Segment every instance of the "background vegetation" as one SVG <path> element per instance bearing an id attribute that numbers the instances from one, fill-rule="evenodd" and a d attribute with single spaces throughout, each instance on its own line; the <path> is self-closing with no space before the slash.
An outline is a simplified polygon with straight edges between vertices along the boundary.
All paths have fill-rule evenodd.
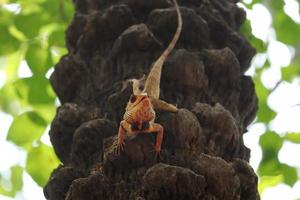
<path id="1" fill-rule="evenodd" d="M 59 58 L 63 55 L 67 53 L 64 42 L 64 32 L 69 24 L 73 14 L 73 6 L 71 1 L 57 0 L 0 0 L 0 66 L 1 74 L 5 76 L 5 82 L 0 85 L 0 107 L 1 111 L 13 116 L 13 120 L 8 131 L 6 141 L 14 144 L 20 149 L 26 152 L 26 160 L 24 164 L 21 163 L 10 167 L 10 180 L 4 180 L 0 173 L 0 193 L 7 196 L 14 197 L 17 191 L 22 189 L 23 182 L 22 175 L 24 171 L 28 173 L 38 185 L 42 187 L 48 179 L 51 172 L 59 163 L 52 148 L 42 142 L 41 138 L 47 129 L 55 114 L 56 104 L 56 97 L 51 87 L 47 78 L 51 72 L 54 64 L 58 62 Z M 5 134 L 0 130 L 1 134 Z"/>
<path id="2" fill-rule="evenodd" d="M 11 143 L 20 151 L 24 152 L 25 162 L 11 166 L 5 172 L 0 172 L 0 194 L 11 197 L 15 196 L 17 192 L 22 190 L 23 185 L 24 173 L 29 174 L 36 183 L 42 187 L 46 182 L 51 172 L 59 163 L 52 149 L 44 139 L 55 113 L 55 109 L 59 103 L 47 79 L 53 70 L 54 64 L 58 62 L 61 56 L 67 53 L 64 42 L 64 32 L 71 20 L 74 12 L 72 3 L 68 0 L 0 0 L 0 113 L 14 117 L 7 133 L 0 129 L 0 135 L 6 135 L 6 143 Z M 240 5 L 252 13 L 241 31 L 245 34 L 258 51 L 258 55 L 254 59 L 251 69 L 256 86 L 256 91 L 259 98 L 259 110 L 257 118 L 254 124 L 259 124 L 264 133 L 260 137 L 259 142 L 262 152 L 262 157 L 257 172 L 260 178 L 259 191 L 263 192 L 266 188 L 282 183 L 293 186 L 299 178 L 298 167 L 281 161 L 277 156 L 285 142 L 300 143 L 300 133 L 294 132 L 278 133 L 273 127 L 274 120 L 278 115 L 278 110 L 271 107 L 270 94 L 275 92 L 281 84 L 293 84 L 299 87 L 300 65 L 300 15 L 299 20 L 289 13 L 288 5 L 294 5 L 299 14 L 299 6 L 300 0 L 245 0 Z M 265 9 L 265 14 L 269 15 L 270 19 L 269 26 L 265 35 L 259 33 L 260 28 L 254 27 L 258 20 L 255 16 L 261 9 Z M 276 62 L 270 51 L 277 47 L 287 49 L 289 56 L 286 62 Z M 265 78 L 275 67 L 280 75 L 272 79 L 271 84 Z M 0 124 L 5 122 L 0 116 Z M 0 166 L 2 161 L 0 156 Z"/>

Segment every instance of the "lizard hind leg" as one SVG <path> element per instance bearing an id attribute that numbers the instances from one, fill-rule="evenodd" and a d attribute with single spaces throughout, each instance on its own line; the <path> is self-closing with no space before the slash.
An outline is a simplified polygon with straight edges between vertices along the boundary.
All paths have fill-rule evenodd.
<path id="1" fill-rule="evenodd" d="M 152 122 L 148 123 L 150 124 L 148 129 L 144 131 L 147 133 L 157 132 L 156 141 L 155 146 L 154 144 L 154 149 L 156 153 L 156 156 L 158 156 L 161 150 L 161 146 L 163 139 L 163 126 L 157 123 Z"/>
<path id="2" fill-rule="evenodd" d="M 178 112 L 178 108 L 177 107 L 162 100 L 158 99 L 151 98 L 151 102 L 155 110 L 156 109 L 161 110 L 169 112 Z"/>

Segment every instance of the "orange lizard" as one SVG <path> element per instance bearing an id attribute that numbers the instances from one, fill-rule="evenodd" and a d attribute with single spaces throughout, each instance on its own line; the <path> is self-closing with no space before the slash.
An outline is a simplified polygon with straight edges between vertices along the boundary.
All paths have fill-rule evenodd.
<path id="1" fill-rule="evenodd" d="M 154 64 L 145 82 L 145 86 L 142 92 L 139 88 L 142 80 L 132 79 L 133 92 L 126 107 L 125 113 L 123 119 L 120 123 L 118 134 L 118 143 L 117 150 L 120 154 L 120 151 L 124 151 L 125 139 L 127 135 L 136 135 L 141 132 L 148 133 L 157 132 L 156 143 L 154 149 L 157 155 L 159 155 L 161 149 L 161 145 L 163 140 L 163 129 L 162 125 L 154 122 L 155 118 L 155 113 L 154 109 L 160 109 L 165 111 L 174 112 L 178 111 L 177 107 L 159 99 L 160 89 L 160 82 L 162 67 L 166 59 L 170 53 L 174 48 L 179 38 L 182 28 L 182 17 L 176 0 L 173 0 L 176 10 L 178 18 L 178 24 L 176 32 L 174 35 L 172 40 L 168 46 Z"/>

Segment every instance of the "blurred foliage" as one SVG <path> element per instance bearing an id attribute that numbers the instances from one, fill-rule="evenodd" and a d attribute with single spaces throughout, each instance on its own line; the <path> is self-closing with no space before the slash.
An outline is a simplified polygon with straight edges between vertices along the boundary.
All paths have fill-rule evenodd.
<path id="1" fill-rule="evenodd" d="M 0 194 L 12 197 L 16 196 L 16 192 L 21 190 L 23 185 L 23 171 L 27 172 L 39 186 L 44 186 L 47 181 L 52 170 L 58 166 L 59 162 L 52 148 L 41 142 L 41 138 L 47 129 L 54 116 L 56 107 L 55 105 L 56 97 L 51 87 L 47 78 L 53 67 L 60 57 L 67 53 L 64 40 L 65 35 L 64 32 L 71 20 L 74 12 L 71 0 L 0 0 L 0 73 L 4 73 L 6 78 L 4 85 L 0 87 L 0 111 L 12 115 L 14 119 L 9 129 L 7 136 L 7 141 L 11 142 L 27 153 L 25 165 L 11 166 L 10 173 L 10 181 L 0 175 Z M 27 67 L 31 74 L 23 74 Z"/>
<path id="2" fill-rule="evenodd" d="M 270 62 L 268 56 L 263 66 L 256 68 L 256 72 L 254 77 L 256 92 L 259 98 L 259 109 L 256 122 L 263 123 L 266 127 L 265 133 L 261 136 L 259 141 L 262 151 L 262 158 L 258 170 L 258 174 L 260 178 L 259 187 L 260 192 L 269 187 L 274 186 L 280 183 L 284 183 L 292 187 L 299 179 L 299 175 L 297 172 L 297 166 L 290 166 L 286 163 L 281 163 L 278 158 L 278 154 L 282 147 L 284 142 L 291 142 L 300 144 L 300 133 L 287 133 L 283 136 L 275 132 L 271 131 L 271 123 L 277 115 L 276 111 L 272 110 L 268 104 L 268 97 L 276 88 L 280 83 L 285 81 L 291 83 L 300 76 L 300 24 L 293 20 L 284 9 L 286 3 L 285 0 L 254 0 L 250 3 L 243 3 L 245 7 L 251 10 L 255 4 L 262 4 L 268 9 L 271 15 L 272 19 L 271 27 L 274 31 L 276 35 L 275 39 L 294 50 L 294 55 L 289 66 L 281 66 L 281 79 L 275 87 L 270 89 L 266 88 L 262 82 L 261 75 L 270 67 Z M 254 47 L 258 50 L 258 53 L 266 53 L 269 41 L 263 42 L 257 38 L 250 34 L 251 27 L 250 22 L 247 22 L 242 29 L 246 36 Z M 295 1 L 295 3 L 299 5 L 300 0 Z"/>
<path id="3" fill-rule="evenodd" d="M 47 181 L 49 179 L 49 175 L 53 170 L 55 168 L 58 166 L 58 161 L 54 153 L 53 148 L 50 147 L 41 143 L 36 147 L 31 148 L 29 152 L 28 153 L 28 157 L 26 163 L 26 170 L 39 185 L 44 185 Z M 44 170 L 39 170 L 42 169 Z"/>
<path id="4" fill-rule="evenodd" d="M 53 66 L 66 51 L 64 40 L 64 31 L 72 18 L 73 12 L 73 6 L 70 0 L 0 0 L 0 72 L 4 72 L 6 76 L 5 84 L 0 87 L 0 110 L 13 116 L 14 120 L 10 127 L 7 137 L 8 140 L 27 152 L 27 158 L 25 166 L 12 166 L 10 170 L 10 181 L 0 176 L 0 194 L 14 197 L 17 191 L 21 190 L 23 185 L 22 174 L 26 171 L 41 187 L 45 184 L 52 170 L 57 166 L 59 162 L 54 153 L 52 148 L 42 143 L 41 139 L 52 119 L 55 113 L 55 103 L 56 97 L 46 77 Z M 300 133 L 286 133 L 283 137 L 270 130 L 270 123 L 278 114 L 270 108 L 267 102 L 269 95 L 274 91 L 264 86 L 261 80 L 261 75 L 271 66 L 268 57 L 263 66 L 257 68 L 254 78 L 256 87 L 256 91 L 259 98 L 259 110 L 256 122 L 263 123 L 267 128 L 266 132 L 262 135 L 259 142 L 262 148 L 263 156 L 258 171 L 260 178 L 259 191 L 261 192 L 268 187 L 273 186 L 283 182 L 291 186 L 297 181 L 299 177 L 295 166 L 290 166 L 286 163 L 281 163 L 278 158 L 278 153 L 285 141 L 300 143 Z M 300 25 L 291 18 L 283 9 L 285 4 L 284 0 L 252 0 L 252 3 L 242 3 L 250 10 L 255 4 L 263 4 L 268 8 L 272 16 L 272 27 L 276 34 L 276 39 L 294 49 L 295 54 L 289 66 L 281 66 L 282 81 L 292 82 L 296 78 L 300 76 Z M 260 54 L 266 54 L 269 41 L 264 42 L 251 34 L 251 23 L 247 20 L 241 30 Z M 26 77 L 21 73 L 25 70 L 19 70 L 27 66 L 32 74 Z"/>
<path id="5" fill-rule="evenodd" d="M 9 190 L 8 190 L 1 185 L 0 186 L 0 194 L 6 195 L 7 196 L 14 197 L 18 191 L 22 189 L 23 183 L 22 179 L 23 169 L 21 166 L 17 165 L 16 166 L 12 166 L 10 169 L 11 174 L 10 181 L 11 185 L 11 189 Z M 1 179 L 1 175 L 0 177 Z"/>

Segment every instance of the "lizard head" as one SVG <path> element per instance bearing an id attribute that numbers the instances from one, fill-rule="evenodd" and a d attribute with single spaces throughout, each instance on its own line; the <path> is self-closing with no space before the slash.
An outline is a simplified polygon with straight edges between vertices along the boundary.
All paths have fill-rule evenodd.
<path id="1" fill-rule="evenodd" d="M 138 95 L 142 93 L 141 86 L 144 86 L 144 84 L 146 80 L 146 76 L 145 74 L 139 79 L 129 79 L 129 82 L 133 83 L 132 84 L 133 93 L 134 95 Z"/>
<path id="2" fill-rule="evenodd" d="M 136 108 L 140 106 L 147 105 L 151 104 L 149 96 L 148 97 L 147 93 L 143 93 L 139 94 L 133 94 L 131 95 L 127 104 L 126 110 L 130 110 L 134 108 Z"/>

